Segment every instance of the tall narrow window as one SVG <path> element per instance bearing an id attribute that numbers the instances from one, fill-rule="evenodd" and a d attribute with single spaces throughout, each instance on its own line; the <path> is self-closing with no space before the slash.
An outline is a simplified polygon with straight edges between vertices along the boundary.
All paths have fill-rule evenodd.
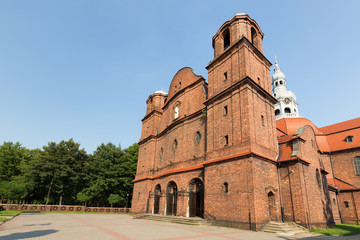
<path id="1" fill-rule="evenodd" d="M 226 81 L 228 79 L 227 72 L 225 72 L 224 75 L 224 81 Z"/>
<path id="2" fill-rule="evenodd" d="M 316 177 L 317 183 L 319 188 L 321 188 L 321 180 L 320 173 L 318 169 L 316 169 Z"/>
<path id="3" fill-rule="evenodd" d="M 277 110 L 276 108 L 275 113 L 276 116 L 280 114 L 280 110 L 278 108 Z"/>
<path id="4" fill-rule="evenodd" d="M 195 141 L 198 145 L 199 144 L 201 139 L 201 135 L 199 131 L 196 133 Z"/>
<path id="5" fill-rule="evenodd" d="M 227 193 L 228 193 L 228 183 L 226 182 L 222 185 L 224 185 L 224 192 Z"/>
<path id="6" fill-rule="evenodd" d="M 173 145 L 173 150 L 175 151 L 177 149 L 178 143 L 176 139 L 175 138 Z"/>
<path id="7" fill-rule="evenodd" d="M 256 32 L 254 28 L 251 28 L 251 42 L 254 46 L 255 45 L 256 37 L 257 36 Z"/>
<path id="8" fill-rule="evenodd" d="M 176 106 L 174 110 L 174 119 L 177 119 L 179 116 L 179 106 Z"/>
<path id="9" fill-rule="evenodd" d="M 349 203 L 346 201 L 344 201 L 345 208 L 349 208 Z"/>
<path id="10" fill-rule="evenodd" d="M 261 122 L 262 126 L 265 126 L 265 120 L 263 115 L 261 115 Z"/>
<path id="11" fill-rule="evenodd" d="M 229 139 L 227 134 L 225 137 L 225 145 L 228 145 L 229 143 Z"/>
<path id="12" fill-rule="evenodd" d="M 164 151 L 162 147 L 160 150 L 160 159 L 162 159 L 163 153 Z"/>
<path id="13" fill-rule="evenodd" d="M 360 156 L 358 156 L 354 158 L 354 162 L 356 175 L 360 175 Z"/>
<path id="14" fill-rule="evenodd" d="M 228 105 L 224 106 L 224 115 L 227 115 L 228 113 L 228 106 L 226 106 Z"/>
<path id="15" fill-rule="evenodd" d="M 230 34 L 229 29 L 226 29 L 223 34 L 224 46 L 224 50 L 230 46 Z"/>

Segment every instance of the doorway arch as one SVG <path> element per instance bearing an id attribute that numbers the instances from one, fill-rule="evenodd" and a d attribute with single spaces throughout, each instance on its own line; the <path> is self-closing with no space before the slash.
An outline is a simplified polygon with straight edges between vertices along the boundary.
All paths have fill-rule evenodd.
<path id="1" fill-rule="evenodd" d="M 166 215 L 171 215 L 176 216 L 177 206 L 177 192 L 178 194 L 177 186 L 175 182 L 171 181 L 172 182 L 169 182 L 167 186 L 166 197 L 167 201 L 166 202 Z"/>
<path id="2" fill-rule="evenodd" d="M 154 195 L 154 208 L 153 213 L 155 214 L 159 214 L 160 197 L 161 195 L 161 188 L 160 184 L 157 184 L 155 188 Z"/>
<path id="3" fill-rule="evenodd" d="M 189 186 L 189 216 L 192 217 L 199 217 L 203 218 L 204 216 L 204 185 L 202 181 L 198 178 L 195 178 L 190 181 Z"/>
<path id="4" fill-rule="evenodd" d="M 273 192 L 271 191 L 267 194 L 268 198 L 268 202 L 269 214 L 269 220 L 272 221 L 277 221 L 276 213 L 275 200 L 275 196 Z"/>

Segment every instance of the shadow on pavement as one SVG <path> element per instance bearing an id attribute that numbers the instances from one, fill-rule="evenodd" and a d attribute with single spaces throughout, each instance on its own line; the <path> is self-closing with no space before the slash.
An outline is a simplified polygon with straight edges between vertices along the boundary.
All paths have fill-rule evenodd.
<path id="1" fill-rule="evenodd" d="M 22 225 L 27 227 L 30 226 L 47 226 L 53 224 L 51 223 L 46 223 L 42 224 L 34 224 Z"/>
<path id="2" fill-rule="evenodd" d="M 25 239 L 39 237 L 44 236 L 58 232 L 58 230 L 51 229 L 49 230 L 39 230 L 27 232 L 19 233 L 14 233 L 4 236 L 0 236 L 0 240 L 12 240 Z"/>

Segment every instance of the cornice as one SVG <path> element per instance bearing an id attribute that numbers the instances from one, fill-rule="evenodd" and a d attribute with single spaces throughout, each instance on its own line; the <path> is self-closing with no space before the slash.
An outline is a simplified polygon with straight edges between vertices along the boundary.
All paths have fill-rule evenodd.
<path id="1" fill-rule="evenodd" d="M 237 160 L 240 158 L 249 157 L 258 157 L 263 159 L 274 164 L 278 163 L 275 160 L 257 153 L 252 151 L 248 151 L 241 153 L 232 155 L 225 157 L 220 158 L 207 161 L 206 161 L 202 164 L 192 166 L 188 167 L 171 170 L 165 172 L 154 176 L 150 176 L 137 179 L 134 179 L 133 182 L 138 182 L 146 180 L 152 180 L 163 177 L 168 175 L 180 173 L 184 172 L 188 172 L 201 169 L 207 166 L 218 164 L 228 161 L 232 161 Z"/>
<path id="2" fill-rule="evenodd" d="M 249 46 L 256 55 L 261 59 L 270 67 L 272 64 L 254 45 L 244 36 L 231 46 L 226 49 L 218 56 L 211 61 L 206 67 L 206 68 L 208 71 L 210 67 L 219 61 L 223 60 L 231 51 L 233 49 L 237 47 L 242 44 Z"/>
<path id="3" fill-rule="evenodd" d="M 141 120 L 142 122 L 149 118 L 150 118 L 150 116 L 156 113 L 160 115 L 164 114 L 160 111 L 155 109 L 148 114 Z"/>
<path id="4" fill-rule="evenodd" d="M 139 145 L 143 144 L 148 141 L 154 138 L 155 139 L 159 138 L 160 137 L 169 131 L 176 126 L 186 121 L 194 118 L 198 116 L 203 114 L 203 109 L 204 111 L 205 107 L 191 114 L 181 118 L 174 121 L 161 132 L 156 135 L 150 135 L 147 137 L 143 139 L 138 142 Z"/>
<path id="5" fill-rule="evenodd" d="M 248 83 L 253 87 L 260 92 L 268 99 L 274 104 L 278 101 L 270 94 L 261 87 L 254 81 L 249 77 L 248 76 L 246 77 L 232 85 L 225 89 L 221 92 L 210 98 L 203 103 L 207 106 L 209 105 L 220 98 L 228 94 L 237 88 Z"/>

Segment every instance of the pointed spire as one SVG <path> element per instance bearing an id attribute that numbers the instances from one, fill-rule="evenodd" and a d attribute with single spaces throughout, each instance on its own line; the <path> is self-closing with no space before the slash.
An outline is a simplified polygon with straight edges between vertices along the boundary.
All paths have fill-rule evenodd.
<path id="1" fill-rule="evenodd" d="M 281 70 L 278 64 L 277 57 L 275 54 L 275 64 L 274 73 L 277 72 L 281 71 Z"/>

